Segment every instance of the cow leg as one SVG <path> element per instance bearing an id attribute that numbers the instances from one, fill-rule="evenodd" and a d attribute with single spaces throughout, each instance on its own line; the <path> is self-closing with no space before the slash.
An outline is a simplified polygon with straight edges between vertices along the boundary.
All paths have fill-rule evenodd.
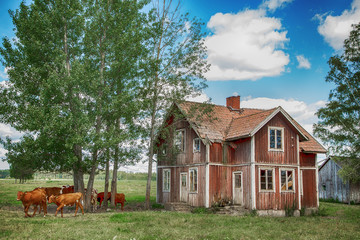
<path id="1" fill-rule="evenodd" d="M 44 203 L 43 201 L 42 206 L 44 213 L 44 218 L 46 216 L 47 212 L 47 206 L 45 201 Z"/>
<path id="2" fill-rule="evenodd" d="M 124 204 L 125 203 L 121 202 L 121 210 L 124 211 Z"/>
<path id="3" fill-rule="evenodd" d="M 78 210 L 79 204 L 79 202 L 76 202 L 76 206 L 74 218 L 76 215 Z"/>
<path id="4" fill-rule="evenodd" d="M 35 215 L 37 211 L 37 205 L 34 206 L 34 211 L 32 217 L 35 216 Z"/>
<path id="5" fill-rule="evenodd" d="M 99 207 L 101 208 L 101 205 L 103 200 L 104 199 L 100 198 L 100 203 Z"/>
<path id="6" fill-rule="evenodd" d="M 82 204 L 79 202 L 79 206 L 82 211 L 82 215 L 84 215 L 84 212 Z"/>
<path id="7" fill-rule="evenodd" d="M 28 214 L 28 212 L 29 206 L 26 206 L 24 207 L 25 217 L 30 217 Z"/>
<path id="8" fill-rule="evenodd" d="M 63 206 L 61 209 L 61 216 L 63 219 Z"/>
<path id="9" fill-rule="evenodd" d="M 61 215 L 62 213 L 62 209 L 64 206 L 62 203 L 57 209 L 55 213 L 55 217 L 56 217 L 59 210 L 61 209 Z"/>

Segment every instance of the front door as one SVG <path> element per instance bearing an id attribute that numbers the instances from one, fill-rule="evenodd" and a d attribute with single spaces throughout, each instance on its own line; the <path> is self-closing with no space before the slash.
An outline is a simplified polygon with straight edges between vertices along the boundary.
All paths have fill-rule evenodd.
<path id="1" fill-rule="evenodd" d="M 187 173 L 181 173 L 180 176 L 180 201 L 183 202 L 187 202 L 188 191 L 187 190 Z"/>
<path id="2" fill-rule="evenodd" d="M 240 172 L 234 172 L 233 175 L 233 201 L 235 205 L 243 205 L 243 188 L 242 177 L 242 173 Z"/>

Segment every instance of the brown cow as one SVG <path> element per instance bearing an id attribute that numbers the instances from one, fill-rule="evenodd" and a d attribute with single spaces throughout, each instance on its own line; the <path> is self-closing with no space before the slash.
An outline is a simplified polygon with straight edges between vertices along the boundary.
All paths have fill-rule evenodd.
<path id="1" fill-rule="evenodd" d="M 48 187 L 42 188 L 44 187 L 37 187 L 39 188 L 35 188 L 34 190 L 43 189 L 45 190 L 47 199 L 52 195 L 57 196 L 61 194 L 61 188 L 59 187 Z"/>
<path id="2" fill-rule="evenodd" d="M 58 196 L 50 196 L 48 202 L 51 203 L 55 203 L 58 207 L 56 211 L 55 216 L 57 216 L 58 211 L 61 210 L 61 217 L 63 217 L 63 210 L 64 206 L 71 206 L 75 204 L 76 204 L 75 215 L 73 216 L 76 216 L 78 209 L 78 207 L 80 207 L 82 211 L 83 216 L 84 214 L 84 212 L 83 207 L 81 203 L 82 200 L 83 202 L 83 194 L 79 192 L 75 193 L 62 194 Z"/>
<path id="3" fill-rule="evenodd" d="M 18 191 L 17 198 L 18 201 L 21 200 L 24 207 L 25 217 L 30 217 L 34 216 L 37 210 L 37 206 L 39 205 L 43 208 L 44 212 L 44 217 L 45 217 L 47 213 L 46 196 L 42 191 L 36 190 L 35 190 L 28 192 L 24 192 Z M 28 215 L 29 206 L 34 205 L 34 212 L 32 216 Z"/>
<path id="4" fill-rule="evenodd" d="M 101 192 L 97 194 L 97 200 L 100 204 L 99 207 L 101 207 L 101 205 L 104 200 L 105 196 L 104 197 L 104 192 Z M 111 192 L 108 192 L 108 196 L 106 200 L 107 202 L 111 197 Z"/>
<path id="5" fill-rule="evenodd" d="M 67 186 L 62 186 L 60 193 L 61 194 L 72 193 L 76 192 L 74 190 L 74 185 L 68 186 L 70 185 L 65 185 Z"/>
<path id="6" fill-rule="evenodd" d="M 118 202 L 119 203 L 121 204 L 121 209 L 123 212 L 124 208 L 124 203 L 126 202 L 125 195 L 126 194 L 121 193 L 117 193 L 116 195 L 115 202 L 115 207 L 116 207 Z"/>

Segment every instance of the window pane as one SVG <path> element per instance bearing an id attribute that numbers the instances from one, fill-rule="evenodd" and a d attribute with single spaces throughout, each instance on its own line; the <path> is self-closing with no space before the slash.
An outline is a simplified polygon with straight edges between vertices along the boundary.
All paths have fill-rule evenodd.
<path id="1" fill-rule="evenodd" d="M 186 175 L 183 174 L 182 177 L 182 187 L 186 187 Z"/>
<path id="2" fill-rule="evenodd" d="M 275 130 L 274 129 L 270 129 L 270 148 L 275 148 Z"/>
<path id="3" fill-rule="evenodd" d="M 268 186 L 267 188 L 268 190 L 272 190 L 273 189 L 272 184 L 272 170 L 267 170 L 267 182 Z"/>
<path id="4" fill-rule="evenodd" d="M 288 190 L 293 190 L 293 171 L 287 171 L 287 178 L 288 186 Z"/>
<path id="5" fill-rule="evenodd" d="M 276 147 L 277 149 L 281 149 L 282 147 L 282 136 L 281 132 L 283 131 L 279 130 L 276 130 L 277 135 L 276 138 L 277 136 L 276 142 L 277 146 Z"/>
<path id="6" fill-rule="evenodd" d="M 281 190 L 286 190 L 286 171 L 281 171 Z"/>
<path id="7" fill-rule="evenodd" d="M 237 174 L 235 174 L 235 188 L 241 188 L 241 175 Z"/>

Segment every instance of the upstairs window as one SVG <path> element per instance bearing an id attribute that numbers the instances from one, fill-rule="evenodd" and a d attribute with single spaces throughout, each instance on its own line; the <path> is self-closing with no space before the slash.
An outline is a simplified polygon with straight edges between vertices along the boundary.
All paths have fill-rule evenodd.
<path id="1" fill-rule="evenodd" d="M 196 152 L 200 152 L 200 139 L 199 138 L 195 138 L 193 141 L 193 152 L 195 153 Z"/>
<path id="2" fill-rule="evenodd" d="M 170 169 L 163 169 L 163 192 L 170 192 Z"/>
<path id="3" fill-rule="evenodd" d="M 281 179 L 281 191 L 289 191 L 293 192 L 294 190 L 294 170 L 282 170 L 280 171 L 281 173 L 280 177 Z"/>
<path id="4" fill-rule="evenodd" d="M 197 192 L 197 185 L 198 181 L 197 177 L 198 175 L 197 170 L 198 172 L 197 168 L 191 168 L 193 169 L 189 169 L 190 191 L 190 192 L 195 193 Z"/>
<path id="5" fill-rule="evenodd" d="M 263 191 L 272 191 L 274 190 L 273 177 L 274 170 L 272 169 L 260 169 L 260 190 Z"/>
<path id="6" fill-rule="evenodd" d="M 269 127 L 269 150 L 276 151 L 283 151 L 283 138 L 284 130 L 283 128 L 275 127 Z"/>
<path id="7" fill-rule="evenodd" d="M 180 152 L 184 152 L 185 150 L 185 130 L 183 129 L 179 129 L 181 130 L 176 130 L 174 142 L 175 146 Z"/>

